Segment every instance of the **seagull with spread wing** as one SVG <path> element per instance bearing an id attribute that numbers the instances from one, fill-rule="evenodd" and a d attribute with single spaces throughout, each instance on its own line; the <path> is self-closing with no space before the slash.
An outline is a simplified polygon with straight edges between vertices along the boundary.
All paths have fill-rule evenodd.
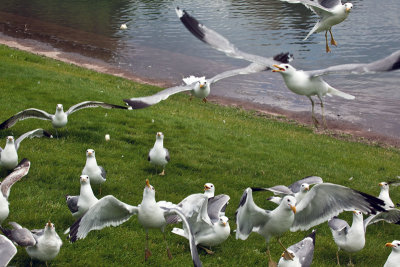
<path id="1" fill-rule="evenodd" d="M 314 125 L 318 125 L 318 121 L 315 117 L 314 112 L 314 102 L 311 96 L 316 96 L 321 100 L 322 115 L 325 126 L 326 124 L 324 113 L 324 107 L 322 97 L 326 95 L 330 96 L 335 95 L 347 99 L 354 99 L 355 97 L 349 94 L 340 91 L 327 84 L 322 78 L 323 75 L 336 73 L 341 74 L 359 74 L 379 72 L 384 72 L 396 70 L 400 68 L 400 49 L 385 58 L 366 64 L 346 64 L 329 67 L 325 69 L 307 71 L 297 70 L 289 64 L 275 64 L 272 59 L 259 56 L 247 53 L 240 50 L 227 39 L 223 36 L 211 29 L 200 23 L 185 11 L 177 8 L 176 11 L 181 21 L 188 30 L 196 37 L 205 43 L 231 57 L 242 59 L 272 68 L 275 67 L 273 71 L 281 73 L 286 85 L 288 89 L 297 94 L 306 96 L 310 99 L 312 106 L 312 118 Z"/>
<path id="2" fill-rule="evenodd" d="M 291 254 L 291 258 L 285 253 L 287 252 L 282 253 L 281 257 L 278 263 L 278 267 L 310 267 L 313 259 L 315 244 L 315 235 L 316 233 L 314 229 L 312 233 L 299 242 L 289 247 L 288 247 L 287 251 Z"/>
<path id="3" fill-rule="evenodd" d="M 8 217 L 9 211 L 9 204 L 8 199 L 10 192 L 11 187 L 18 181 L 22 178 L 28 174 L 30 167 L 30 161 L 26 158 L 22 160 L 21 161 L 17 167 L 0 183 L 0 226 L 4 220 Z"/>
<path id="4" fill-rule="evenodd" d="M 6 237 L 2 235 L 0 235 L 0 266 L 7 266 L 16 254 L 17 253 L 17 249 L 13 243 L 12 241 L 11 241 Z"/>
<path id="5" fill-rule="evenodd" d="M 191 227 L 181 209 L 171 202 L 161 201 L 156 202 L 155 197 L 155 189 L 150 184 L 148 179 L 146 179 L 146 185 L 144 189 L 142 203 L 137 206 L 132 206 L 121 201 L 111 195 L 106 196 L 100 199 L 97 203 L 90 207 L 88 211 L 69 228 L 69 238 L 72 243 L 80 239 L 84 239 L 91 230 L 100 230 L 108 226 L 117 226 L 129 220 L 133 215 L 137 214 L 139 223 L 146 229 L 145 256 L 146 261 L 152 254 L 148 248 L 148 230 L 154 228 L 160 228 L 166 241 L 164 228 L 167 225 L 166 218 L 171 215 L 178 215 L 188 230 L 188 236 L 192 259 L 194 266 L 201 266 L 201 262 L 196 247 L 194 237 L 192 234 Z M 167 253 L 169 258 L 172 258 L 168 245 L 167 246 Z"/>
<path id="6" fill-rule="evenodd" d="M 329 30 L 331 40 L 331 44 L 337 47 L 337 42 L 334 40 L 331 27 L 335 25 L 340 23 L 344 21 L 348 16 L 353 7 L 353 3 L 348 3 L 342 4 L 341 0 L 280 0 L 289 3 L 300 3 L 304 5 L 311 10 L 321 18 L 315 25 L 305 38 L 306 41 L 308 37 L 315 32 L 317 33 L 320 32 L 325 31 L 326 47 L 326 53 L 331 51 L 328 44 L 328 39 L 327 34 Z"/>
<path id="7" fill-rule="evenodd" d="M 6 169 L 10 170 L 14 168 L 18 165 L 18 154 L 17 152 L 20 146 L 20 144 L 24 139 L 28 138 L 41 137 L 45 137 L 52 138 L 51 134 L 44 130 L 39 128 L 40 129 L 33 130 L 26 133 L 22 135 L 16 140 L 14 142 L 14 137 L 12 136 L 8 136 L 7 139 L 6 145 L 3 150 L 0 146 L 0 166 L 1 166 Z"/>

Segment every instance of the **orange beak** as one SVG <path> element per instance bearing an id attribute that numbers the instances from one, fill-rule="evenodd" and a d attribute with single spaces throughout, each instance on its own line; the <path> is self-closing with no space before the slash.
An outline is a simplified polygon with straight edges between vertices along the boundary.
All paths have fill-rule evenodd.
<path id="1" fill-rule="evenodd" d="M 50 219 L 47 224 L 48 227 L 51 227 L 51 224 Z"/>
<path id="2" fill-rule="evenodd" d="M 380 183 L 377 185 L 382 186 L 383 186 L 383 183 Z"/>
<path id="3" fill-rule="evenodd" d="M 386 243 L 385 246 L 388 247 L 393 247 L 395 246 L 391 243 Z"/>
<path id="4" fill-rule="evenodd" d="M 278 69 L 273 69 L 272 72 L 281 72 L 285 71 L 285 69 L 281 67 L 280 66 L 275 64 L 275 65 L 272 66 Z"/>
<path id="5" fill-rule="evenodd" d="M 204 189 L 205 191 L 210 189 L 211 188 L 206 185 L 204 185 Z"/>
<path id="6" fill-rule="evenodd" d="M 354 214 L 357 214 L 357 211 L 353 211 Z"/>
<path id="7" fill-rule="evenodd" d="M 150 184 L 148 179 L 146 179 L 146 186 L 150 188 Z"/>
<path id="8" fill-rule="evenodd" d="M 295 215 L 296 213 L 296 207 L 292 205 L 289 205 L 291 209 L 294 213 Z"/>

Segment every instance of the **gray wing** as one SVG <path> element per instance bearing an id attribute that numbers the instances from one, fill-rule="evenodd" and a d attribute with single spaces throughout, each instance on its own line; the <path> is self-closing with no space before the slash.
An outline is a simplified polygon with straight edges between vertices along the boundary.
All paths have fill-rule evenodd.
<path id="1" fill-rule="evenodd" d="M 295 182 L 288 187 L 293 193 L 295 193 L 299 192 L 302 184 L 305 183 L 310 184 L 308 185 L 317 184 L 323 183 L 323 179 L 321 177 L 315 176 L 309 176 Z"/>
<path id="2" fill-rule="evenodd" d="M 52 138 L 52 135 L 48 132 L 40 128 L 33 130 L 26 133 L 20 136 L 15 142 L 16 151 L 17 149 L 18 151 L 20 144 L 20 142 L 24 140 L 25 138 L 44 137 Z"/>
<path id="3" fill-rule="evenodd" d="M 197 82 L 187 85 L 185 85 L 177 86 L 165 89 L 155 94 L 150 96 L 134 98 L 126 99 L 122 100 L 125 102 L 134 109 L 141 109 L 158 103 L 162 101 L 162 100 L 166 100 L 171 95 L 186 91 L 188 91 L 192 90 Z"/>
<path id="4" fill-rule="evenodd" d="M 78 212 L 79 208 L 78 209 L 78 204 L 79 196 L 73 196 L 67 195 L 66 198 L 66 202 L 68 207 L 72 214 L 73 213 Z"/>
<path id="5" fill-rule="evenodd" d="M 53 119 L 54 115 L 48 113 L 42 110 L 36 109 L 34 108 L 30 108 L 20 112 L 14 115 L 5 121 L 1 124 L 0 125 L 0 129 L 6 129 L 11 127 L 17 123 L 18 121 L 27 119 L 32 118 L 40 119 L 45 120 L 49 120 L 51 121 Z"/>
<path id="6" fill-rule="evenodd" d="M 100 168 L 101 172 L 101 176 L 105 179 L 106 179 L 106 173 L 105 169 L 101 166 L 97 166 Z"/>
<path id="7" fill-rule="evenodd" d="M 188 218 L 196 218 L 198 213 L 199 213 L 204 201 L 208 200 L 207 199 L 207 198 L 204 194 L 198 193 L 199 194 L 194 194 L 190 195 L 184 199 L 179 203 L 177 205 L 181 210 L 184 215 Z M 177 215 L 170 215 L 166 220 L 168 224 L 171 224 L 180 222 L 180 217 Z"/>
<path id="8" fill-rule="evenodd" d="M 334 217 L 328 221 L 328 225 L 332 231 L 340 232 L 344 230 L 346 231 L 350 228 L 349 224 L 345 221 L 341 219 L 340 219 L 335 216 L 336 217 Z"/>
<path id="9" fill-rule="evenodd" d="M 132 215 L 137 214 L 138 210 L 138 207 L 129 205 L 119 200 L 111 195 L 109 195 L 102 198 L 95 204 L 80 218 L 70 227 L 69 235 L 68 237 L 72 243 L 80 239 L 84 239 L 90 231 L 95 230 L 100 230 L 106 227 L 111 226 L 117 226 L 129 220 Z"/>
<path id="10" fill-rule="evenodd" d="M 221 195 L 218 195 L 208 199 L 208 202 L 207 213 L 212 223 L 214 223 L 218 221 L 220 212 L 224 212 L 230 198 L 229 196 L 224 194 L 219 194 Z"/>
<path id="11" fill-rule="evenodd" d="M 246 240 L 250 234 L 253 230 L 253 229 L 261 226 L 269 221 L 270 217 L 270 211 L 262 209 L 255 204 L 253 199 L 252 192 L 252 188 L 247 188 L 244 192 L 240 200 L 239 205 L 235 215 L 237 227 L 236 232 L 236 239 L 241 238 L 239 239 Z"/>
<path id="12" fill-rule="evenodd" d="M 214 83 L 222 79 L 238 75 L 242 75 L 260 72 L 263 71 L 271 69 L 267 67 L 264 66 L 266 65 L 261 65 L 257 63 L 251 63 L 250 65 L 244 68 L 235 69 L 223 72 L 223 73 L 218 74 L 215 76 L 209 79 L 208 80 L 209 83 Z"/>
<path id="13" fill-rule="evenodd" d="M 398 224 L 400 224 L 400 211 L 399 209 L 391 208 L 392 209 L 388 209 L 386 212 L 382 212 L 375 215 L 371 215 L 367 218 L 364 221 L 364 230 L 366 231 L 367 226 L 368 226 L 377 222 L 381 221 L 385 221 L 389 223 Z"/>
<path id="14" fill-rule="evenodd" d="M 127 109 L 127 107 L 112 104 L 96 101 L 86 101 L 79 103 L 70 107 L 65 113 L 68 115 L 69 115 L 79 110 L 86 108 L 93 108 L 100 107 L 108 109 L 115 109 L 113 108 L 122 109 Z"/>
<path id="15" fill-rule="evenodd" d="M 342 5 L 341 0 L 320 0 L 316 1 L 312 0 L 282 0 L 280 1 L 291 3 L 300 3 L 304 5 L 320 16 L 323 16 L 324 13 L 333 14 L 332 9 L 338 5 Z"/>
<path id="16" fill-rule="evenodd" d="M 314 226 L 324 222 L 344 211 L 358 210 L 364 213 L 375 213 L 378 211 L 384 211 L 384 202 L 380 199 L 362 192 L 340 185 L 328 183 L 314 185 L 311 189 L 296 207 L 297 210 L 293 224 L 290 230 L 293 231 L 302 230 L 306 230 Z"/>
<path id="17" fill-rule="evenodd" d="M 301 267 L 310 267 L 313 259 L 314 250 L 315 246 L 315 234 L 316 234 L 315 230 L 305 238 L 299 242 L 289 247 L 288 250 L 293 251 L 296 256 L 298 257 L 301 264 Z"/>
<path id="18" fill-rule="evenodd" d="M 252 188 L 253 191 L 268 191 L 272 192 L 276 195 L 284 196 L 285 195 L 293 195 L 293 193 L 287 186 L 283 185 L 279 185 L 275 186 L 267 188 Z"/>
<path id="19" fill-rule="evenodd" d="M 166 155 L 165 158 L 168 163 L 170 160 L 170 154 L 168 149 L 164 148 L 166 152 Z"/>
<path id="20" fill-rule="evenodd" d="M 187 235 L 189 242 L 192 260 L 195 267 L 199 267 L 202 266 L 198 253 L 191 225 L 189 224 L 187 219 L 180 209 L 176 208 L 168 208 L 170 209 L 166 209 L 164 213 L 164 217 L 167 219 L 171 215 L 175 214 L 175 215 L 179 216 L 186 230 L 188 235 Z"/>
<path id="21" fill-rule="evenodd" d="M 1 192 L 6 199 L 8 199 L 10 192 L 10 190 L 14 183 L 15 183 L 28 174 L 30 167 L 30 162 L 28 159 L 24 158 L 13 171 L 12 173 L 11 173 L 1 182 L 0 187 Z"/>
<path id="22" fill-rule="evenodd" d="M 318 76 L 335 73 L 342 74 L 349 74 L 347 73 L 355 74 L 359 74 L 381 72 L 385 72 L 392 71 L 396 70 L 400 68 L 400 50 L 399 50 L 384 58 L 370 63 L 362 64 L 345 64 L 333 66 L 329 67 L 325 69 L 318 70 L 304 71 L 311 76 Z"/>
<path id="23" fill-rule="evenodd" d="M 8 264 L 13 258 L 16 254 L 17 253 L 17 249 L 14 245 L 9 239 L 2 235 L 0 235 L 0 266 L 7 266 Z"/>
<path id="24" fill-rule="evenodd" d="M 17 223 L 15 222 L 10 222 L 9 224 L 13 226 L 13 229 L 9 229 L 1 228 L 2 231 L 7 237 L 18 245 L 24 247 L 33 246 L 37 243 L 31 231 L 26 228 L 24 228 Z"/>
<path id="25" fill-rule="evenodd" d="M 189 15 L 186 11 L 176 8 L 176 12 L 181 21 L 188 30 L 196 37 L 205 43 L 209 44 L 213 48 L 225 53 L 228 56 L 236 58 L 243 59 L 248 61 L 257 63 L 263 66 L 272 68 L 274 64 L 288 63 L 292 56 L 288 53 L 281 57 L 280 58 L 281 61 L 274 60 L 273 58 L 268 58 L 243 52 L 237 48 L 227 39 L 223 36 L 213 30 L 208 28 L 202 24 L 198 22 L 195 18 Z"/>

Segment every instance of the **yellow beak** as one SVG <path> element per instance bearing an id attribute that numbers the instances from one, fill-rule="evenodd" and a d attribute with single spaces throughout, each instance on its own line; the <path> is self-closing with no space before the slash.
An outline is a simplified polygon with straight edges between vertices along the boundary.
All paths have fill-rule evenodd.
<path id="1" fill-rule="evenodd" d="M 146 179 L 146 186 L 150 188 L 150 186 L 149 179 Z"/>
<path id="2" fill-rule="evenodd" d="M 289 205 L 292 210 L 294 213 L 295 215 L 296 213 L 296 207 L 292 205 Z"/>
<path id="3" fill-rule="evenodd" d="M 350 8 L 346 8 L 346 12 L 349 12 L 351 9 Z"/>
<path id="4" fill-rule="evenodd" d="M 50 219 L 47 224 L 48 227 L 51 227 L 51 224 Z"/>
<path id="5" fill-rule="evenodd" d="M 275 65 L 272 66 L 278 69 L 273 69 L 272 72 L 280 72 L 285 71 L 285 69 L 281 67 L 280 66 L 275 64 Z"/>
<path id="6" fill-rule="evenodd" d="M 200 84 L 199 87 L 202 88 L 204 87 L 204 84 Z"/>
<path id="7" fill-rule="evenodd" d="M 379 186 L 383 186 L 383 183 L 379 183 Z"/>
<path id="8" fill-rule="evenodd" d="M 388 247 L 393 247 L 395 246 L 391 243 L 386 243 L 385 246 Z"/>
<path id="9" fill-rule="evenodd" d="M 205 191 L 210 189 L 211 188 L 206 185 L 204 185 L 204 189 Z"/>

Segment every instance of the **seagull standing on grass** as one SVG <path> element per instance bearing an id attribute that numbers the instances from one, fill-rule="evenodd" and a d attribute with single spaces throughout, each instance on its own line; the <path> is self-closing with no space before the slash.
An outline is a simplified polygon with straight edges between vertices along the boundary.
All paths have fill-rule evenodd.
<path id="1" fill-rule="evenodd" d="M 13 243 L 13 242 L 9 240 L 9 239 L 2 235 L 0 235 L 0 266 L 7 266 L 16 254 L 17 253 L 17 249 Z"/>
<path id="2" fill-rule="evenodd" d="M 73 196 L 67 195 L 66 198 L 67 205 L 70 210 L 72 214 L 75 218 L 79 218 L 84 214 L 85 214 L 88 209 L 96 203 L 97 203 L 98 199 L 94 196 L 90 183 L 90 178 L 86 175 L 81 175 L 80 178 L 80 195 L 78 196 Z"/>
<path id="3" fill-rule="evenodd" d="M 162 171 L 159 175 L 163 176 L 164 174 L 165 176 L 165 168 L 166 164 L 170 161 L 170 155 L 168 149 L 164 148 L 163 143 L 164 136 L 162 132 L 157 132 L 156 136 L 156 140 L 154 145 L 152 149 L 149 152 L 148 157 L 148 161 L 153 164 L 157 166 L 162 166 L 163 170 Z"/>
<path id="4" fill-rule="evenodd" d="M 55 114 L 50 114 L 42 110 L 34 108 L 30 108 L 22 111 L 16 114 L 5 121 L 0 125 L 0 130 L 9 128 L 16 124 L 18 121 L 27 119 L 32 118 L 51 121 L 53 126 L 56 130 L 63 127 L 67 124 L 69 115 L 77 111 L 85 108 L 89 108 L 102 107 L 108 109 L 118 108 L 119 109 L 127 109 L 127 107 L 96 101 L 85 101 L 72 106 L 65 112 L 64 112 L 62 104 L 57 104 Z"/>
<path id="5" fill-rule="evenodd" d="M 382 182 L 378 184 L 381 188 L 378 198 L 382 199 L 385 203 L 385 209 L 394 208 L 395 206 L 395 205 L 391 199 L 389 193 L 389 183 L 387 182 Z"/>
<path id="6" fill-rule="evenodd" d="M 31 260 L 36 259 L 45 262 L 48 267 L 47 261 L 53 260 L 59 253 L 60 249 L 62 245 L 62 241 L 58 235 L 55 230 L 54 223 L 53 225 L 50 221 L 46 224 L 44 229 L 36 230 L 32 230 L 33 235 L 36 240 L 36 244 L 33 246 L 29 246 L 25 248 L 28 254 L 31 258 Z M 32 267 L 32 261 L 31 264 Z"/>
<path id="7" fill-rule="evenodd" d="M 314 252 L 315 244 L 315 230 L 313 230 L 311 234 L 310 234 L 305 238 L 299 242 L 289 247 L 288 247 L 287 251 L 292 255 L 293 260 L 284 252 L 281 257 L 278 263 L 278 267 L 307 267 L 311 266 L 312 261 Z"/>
<path id="8" fill-rule="evenodd" d="M 252 188 L 247 188 L 242 195 L 236 214 L 236 221 L 237 225 L 236 238 L 246 240 L 252 232 L 256 232 L 265 238 L 267 245 L 267 253 L 269 257 L 269 265 L 274 266 L 269 250 L 269 240 L 273 237 L 277 237 L 278 242 L 284 249 L 290 258 L 291 256 L 280 241 L 280 236 L 288 230 L 294 231 L 301 230 L 307 230 L 312 227 L 326 221 L 344 211 L 357 209 L 365 213 L 375 213 L 378 211 L 383 211 L 384 202 L 376 197 L 360 192 L 344 186 L 328 183 L 324 183 L 313 186 L 303 199 L 297 205 L 295 196 L 289 195 L 284 196 L 278 207 L 271 211 L 260 208 L 254 202 L 252 192 Z M 261 188 L 254 188 L 257 191 L 264 191 L 269 189 Z"/>
<path id="9" fill-rule="evenodd" d="M 394 240 L 394 241 L 390 243 L 386 243 L 386 247 L 391 247 L 392 249 L 392 251 L 388 257 L 383 267 L 397 267 L 399 266 L 400 258 L 400 241 L 396 240 Z"/>
<path id="10" fill-rule="evenodd" d="M 167 254 L 170 259 L 172 256 L 166 241 L 164 229 L 167 224 L 166 219 L 169 216 L 175 214 L 179 216 L 185 226 L 188 230 L 188 236 L 192 259 L 194 266 L 201 266 L 201 262 L 196 247 L 194 237 L 192 234 L 191 227 L 181 209 L 171 202 L 161 201 L 156 202 L 155 197 L 155 189 L 150 184 L 148 179 L 146 179 L 146 185 L 144 189 L 142 203 L 138 206 L 132 206 L 120 201 L 111 195 L 106 196 L 102 198 L 94 205 L 80 218 L 70 227 L 69 236 L 70 241 L 74 242 L 80 239 L 84 239 L 91 230 L 100 230 L 108 226 L 117 226 L 129 220 L 131 216 L 137 214 L 139 223 L 146 229 L 145 257 L 146 261 L 151 255 L 148 245 L 148 229 L 157 228 L 163 232 L 164 239 L 167 246 Z"/>
<path id="11" fill-rule="evenodd" d="M 320 19 L 304 39 L 305 41 L 311 34 L 320 32 L 325 31 L 326 47 L 326 51 L 327 53 L 331 51 L 328 44 L 328 39 L 327 34 L 329 30 L 331 41 L 331 45 L 337 46 L 337 42 L 334 40 L 331 29 L 334 25 L 338 24 L 344 21 L 348 16 L 353 7 L 351 3 L 342 4 L 341 0 L 280 0 L 282 1 L 292 3 L 301 3 L 311 10 L 320 17 Z"/>
<path id="12" fill-rule="evenodd" d="M 0 166 L 1 166 L 6 169 L 11 170 L 15 168 L 18 164 L 18 154 L 17 152 L 20 146 L 20 143 L 25 139 L 29 137 L 29 138 L 38 137 L 45 137 L 52 138 L 52 135 L 42 129 L 37 129 L 28 132 L 20 136 L 18 139 L 14 141 L 14 137 L 12 136 L 8 136 L 7 139 L 6 145 L 3 150 L 0 146 Z"/>
<path id="13" fill-rule="evenodd" d="M 224 52 L 227 56 L 242 59 L 272 68 L 273 67 L 278 68 L 273 71 L 281 73 L 288 89 L 297 94 L 306 96 L 310 99 L 312 106 L 312 118 L 314 125 L 318 125 L 318 121 L 315 117 L 314 112 L 314 102 L 310 96 L 316 96 L 321 100 L 322 115 L 325 126 L 326 124 L 324 113 L 324 106 L 321 98 L 326 95 L 330 96 L 334 95 L 342 97 L 346 99 L 354 99 L 354 96 L 342 92 L 332 87 L 323 80 L 321 76 L 333 73 L 344 74 L 359 74 L 379 72 L 392 71 L 400 68 L 400 49 L 383 59 L 365 64 L 347 64 L 332 66 L 325 69 L 307 71 L 297 70 L 288 64 L 273 63 L 273 60 L 241 51 L 231 43 L 223 36 L 211 29 L 198 22 L 195 18 L 191 16 L 185 11 L 177 8 L 176 12 L 181 21 L 185 26 L 195 37 L 208 44 L 215 49 Z M 323 2 L 329 2 L 334 0 L 327 0 Z M 306 1 L 311 3 L 314 1 Z"/>
<path id="14" fill-rule="evenodd" d="M 0 226 L 4 220 L 8 217 L 9 213 L 9 204 L 8 199 L 10 192 L 10 190 L 14 183 L 15 183 L 28 174 L 30 167 L 30 161 L 26 159 L 23 159 L 20 163 L 14 170 L 14 171 L 7 176 L 0 184 Z"/>
<path id="15" fill-rule="evenodd" d="M 86 163 L 82 171 L 82 175 L 87 175 L 91 184 L 100 184 L 100 188 L 99 193 L 101 196 L 101 184 L 105 182 L 106 180 L 106 173 L 105 169 L 101 166 L 98 165 L 96 159 L 95 155 L 95 151 L 92 149 L 87 149 L 86 152 Z"/>

